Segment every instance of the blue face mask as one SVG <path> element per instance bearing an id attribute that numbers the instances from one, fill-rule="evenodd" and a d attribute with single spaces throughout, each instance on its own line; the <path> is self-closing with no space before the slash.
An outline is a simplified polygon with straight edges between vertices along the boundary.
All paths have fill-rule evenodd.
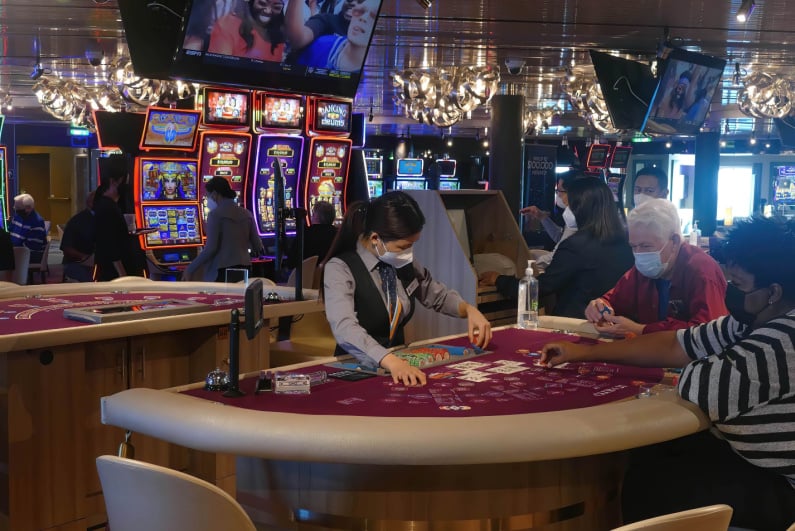
<path id="1" fill-rule="evenodd" d="M 663 263 L 661 260 L 661 252 L 665 247 L 664 245 L 663 248 L 657 251 L 637 253 L 633 253 L 635 260 L 635 266 L 639 273 L 649 278 L 655 279 L 660 278 L 667 268 L 668 262 Z"/>

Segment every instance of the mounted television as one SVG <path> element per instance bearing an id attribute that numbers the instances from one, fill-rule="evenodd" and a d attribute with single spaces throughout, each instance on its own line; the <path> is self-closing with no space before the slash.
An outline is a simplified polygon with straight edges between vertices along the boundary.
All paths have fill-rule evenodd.
<path id="1" fill-rule="evenodd" d="M 153 79 L 169 79 L 174 56 L 179 47 L 182 19 L 178 16 L 174 16 L 174 13 L 180 14 L 184 12 L 187 0 L 161 0 L 157 2 L 143 2 L 139 0 L 117 0 L 134 73 L 138 76 Z"/>
<path id="2" fill-rule="evenodd" d="M 423 173 L 423 159 L 412 159 L 406 158 L 404 159 L 399 159 L 397 163 L 397 175 L 403 177 L 422 177 Z"/>
<path id="3" fill-rule="evenodd" d="M 145 125 L 139 146 L 141 150 L 157 149 L 162 150 L 171 150 L 194 151 L 196 146 L 201 111 L 184 110 L 149 107 L 147 111 Z"/>
<path id="4" fill-rule="evenodd" d="M 783 118 L 775 118 L 774 121 L 780 137 L 782 147 L 795 148 L 795 116 L 786 116 Z"/>
<path id="5" fill-rule="evenodd" d="M 351 102 L 333 99 L 317 98 L 312 99 L 312 112 L 311 131 L 317 133 L 328 133 L 345 134 L 350 132 L 351 126 L 351 116 L 352 106 Z"/>
<path id="6" fill-rule="evenodd" d="M 663 54 L 664 64 L 662 76 L 649 106 L 649 111 L 642 127 L 643 132 L 661 134 L 693 135 L 698 133 L 704 122 L 710 107 L 710 103 L 723 74 L 726 60 L 675 48 L 669 49 Z"/>
<path id="7" fill-rule="evenodd" d="M 609 54 L 590 50 L 590 55 L 599 84 L 610 116 L 615 128 L 621 130 L 636 130 L 641 127 L 648 110 L 648 106 L 657 84 L 649 65 L 639 62 L 626 59 Z"/>
<path id="8" fill-rule="evenodd" d="M 591 168 L 603 168 L 607 167 L 611 149 L 611 145 L 593 144 L 590 148 L 587 158 L 586 167 Z"/>
<path id="9" fill-rule="evenodd" d="M 257 125 L 257 129 L 278 129 L 303 130 L 304 122 L 304 108 L 302 96 L 263 92 L 258 93 L 259 103 L 259 117 Z"/>
<path id="10" fill-rule="evenodd" d="M 610 164 L 610 168 L 619 169 L 626 169 L 628 165 L 629 158 L 632 151 L 632 146 L 616 146 L 613 151 L 613 152 Z"/>
<path id="11" fill-rule="evenodd" d="M 439 172 L 439 178 L 451 178 L 455 176 L 456 170 L 456 161 L 452 159 L 438 159 L 437 161 Z"/>
<path id="12" fill-rule="evenodd" d="M 145 235 L 145 248 L 160 247 L 195 246 L 203 243 L 199 223 L 199 213 L 197 204 L 161 204 L 159 205 L 143 205 L 142 213 L 144 228 L 153 228 L 158 230 Z"/>
<path id="13" fill-rule="evenodd" d="M 145 113 L 115 112 L 97 110 L 93 112 L 99 147 L 103 149 L 119 148 L 126 153 L 137 153 L 144 128 L 146 117 Z"/>
<path id="14" fill-rule="evenodd" d="M 326 27 L 335 29 L 341 33 L 321 34 L 307 44 L 302 43 L 303 35 L 291 36 L 284 26 L 285 19 L 290 13 L 268 13 L 272 5 L 268 2 L 250 2 L 224 3 L 228 8 L 218 8 L 219 3 L 202 0 L 188 0 L 184 17 L 186 21 L 171 73 L 175 77 L 198 82 L 258 88 L 276 88 L 280 90 L 332 95 L 353 98 L 358 87 L 364 63 L 383 0 L 365 0 L 354 2 L 347 10 L 331 15 L 336 20 Z M 304 23 L 309 15 L 303 2 L 284 3 L 287 9 L 300 9 L 298 15 Z M 242 24 L 259 25 L 249 33 L 250 39 L 244 39 L 239 31 Z M 263 26 L 259 21 L 266 17 L 270 20 Z"/>
<path id="15" fill-rule="evenodd" d="M 138 174 L 136 181 L 137 193 L 142 202 L 157 201 L 197 201 L 197 169 L 198 165 L 196 159 L 178 159 L 147 157 L 137 157 L 137 169 Z"/>
<path id="16" fill-rule="evenodd" d="M 203 92 L 202 123 L 211 126 L 240 128 L 241 127 L 247 128 L 251 121 L 251 92 L 210 87 L 204 87 Z"/>

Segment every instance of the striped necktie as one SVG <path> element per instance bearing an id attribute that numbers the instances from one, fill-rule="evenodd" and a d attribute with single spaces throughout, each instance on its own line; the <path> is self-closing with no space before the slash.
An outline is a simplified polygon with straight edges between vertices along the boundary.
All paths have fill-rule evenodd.
<path id="1" fill-rule="evenodd" d="M 382 284 L 382 288 L 387 300 L 387 308 L 389 316 L 390 326 L 389 339 L 391 343 L 397 328 L 402 308 L 401 303 L 397 295 L 397 282 L 396 271 L 394 267 L 388 264 L 379 261 L 377 266 L 381 277 Z"/>

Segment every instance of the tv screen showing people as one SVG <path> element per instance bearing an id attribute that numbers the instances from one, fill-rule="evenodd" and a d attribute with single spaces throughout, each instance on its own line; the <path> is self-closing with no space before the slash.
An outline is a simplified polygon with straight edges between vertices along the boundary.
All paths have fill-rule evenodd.
<path id="1" fill-rule="evenodd" d="M 146 150 L 152 149 L 193 151 L 195 148 L 201 111 L 170 109 L 151 107 L 147 111 L 146 121 L 139 149 Z"/>
<path id="2" fill-rule="evenodd" d="M 219 126 L 246 127 L 250 122 L 250 103 L 251 93 L 246 91 L 233 91 L 206 87 L 203 91 L 203 111 L 202 120 L 204 124 Z"/>
<path id="3" fill-rule="evenodd" d="M 288 90 L 330 94 L 354 97 L 381 5 L 382 0 L 320 0 L 311 2 L 275 0 L 256 0 L 232 2 L 217 2 L 213 0 L 190 0 L 186 10 L 186 22 L 181 46 L 170 74 L 195 81 L 214 82 L 253 87 L 277 87 Z"/>
<path id="4" fill-rule="evenodd" d="M 187 160 L 140 157 L 138 161 L 139 165 L 139 175 L 140 197 L 142 202 L 157 201 L 195 201 L 197 197 L 197 162 L 191 158 Z"/>
<path id="5" fill-rule="evenodd" d="M 704 123 L 714 93 L 722 77 L 726 60 L 679 49 L 672 49 L 665 60 L 664 71 L 649 107 L 649 111 L 642 129 L 645 133 L 695 135 Z"/>

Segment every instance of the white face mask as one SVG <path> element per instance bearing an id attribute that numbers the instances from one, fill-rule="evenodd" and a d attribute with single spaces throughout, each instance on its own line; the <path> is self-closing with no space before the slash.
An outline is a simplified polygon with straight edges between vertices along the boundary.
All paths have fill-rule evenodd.
<path id="1" fill-rule="evenodd" d="M 660 250 L 648 252 L 634 253 L 635 262 L 635 266 L 639 273 L 649 278 L 656 279 L 661 277 L 668 267 L 668 262 L 662 262 L 661 257 L 661 253 L 665 246 L 665 245 Z"/>
<path id="2" fill-rule="evenodd" d="M 555 204 L 558 208 L 563 209 L 567 208 L 567 206 L 563 201 L 563 200 L 560 195 L 556 193 L 555 196 Z"/>
<path id="3" fill-rule="evenodd" d="M 383 241 L 380 240 L 384 250 L 383 254 L 379 253 L 378 245 L 374 246 L 379 260 L 387 264 L 391 265 L 397 269 L 401 268 L 412 263 L 413 259 L 413 248 L 409 248 L 401 252 L 397 253 L 390 251 L 388 251 Z"/>
<path id="4" fill-rule="evenodd" d="M 577 228 L 577 224 L 575 216 L 569 207 L 566 207 L 562 215 L 563 219 L 565 223 L 567 228 Z"/>
<path id="5" fill-rule="evenodd" d="M 652 199 L 654 197 L 643 194 L 634 194 L 634 203 L 636 207 L 641 205 L 646 202 Z"/>
<path id="6" fill-rule="evenodd" d="M 207 206 L 210 211 L 214 210 L 217 206 L 217 205 L 216 201 L 213 198 L 209 197 L 207 199 Z"/>

